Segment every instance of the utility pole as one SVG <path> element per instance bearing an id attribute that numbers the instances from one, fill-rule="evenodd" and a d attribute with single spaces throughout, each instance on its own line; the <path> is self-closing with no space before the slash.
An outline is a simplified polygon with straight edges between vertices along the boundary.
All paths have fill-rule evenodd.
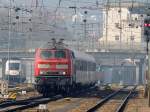
<path id="1" fill-rule="evenodd" d="M 74 10 L 75 18 L 75 22 L 74 29 L 75 39 L 76 37 L 76 23 L 77 23 L 76 19 L 77 15 L 76 16 L 77 12 L 77 7 L 75 6 L 69 6 L 69 8 Z M 79 51 L 79 40 L 75 40 L 77 41 L 77 48 Z"/>
<path id="2" fill-rule="evenodd" d="M 84 26 L 84 39 L 88 41 L 86 42 L 89 42 L 88 47 L 89 50 L 90 48 L 90 38 L 87 37 L 87 13 L 89 12 L 85 11 L 84 12 L 84 20 L 83 18 Z"/>
<path id="3" fill-rule="evenodd" d="M 11 11 L 12 5 L 12 1 L 10 0 L 9 2 L 8 15 L 8 31 L 9 29 L 8 34 L 8 57 L 7 57 L 9 64 L 10 62 L 10 47 L 11 33 Z M 8 76 L 8 85 L 9 83 L 9 74 Z M 5 77 L 6 77 L 6 76 L 5 75 Z"/>
<path id="4" fill-rule="evenodd" d="M 87 36 L 86 33 L 86 29 L 87 25 L 86 27 L 87 23 L 87 19 L 86 14 L 87 16 L 87 11 L 84 11 L 85 17 L 83 21 L 84 23 L 84 36 L 86 40 Z"/>
<path id="5" fill-rule="evenodd" d="M 120 23 L 120 28 L 119 26 L 120 30 L 120 50 L 122 46 L 122 19 L 121 21 L 122 17 L 121 18 L 122 14 L 121 5 L 121 0 L 119 0 L 119 11 L 120 15 L 119 13 Z"/>
<path id="6" fill-rule="evenodd" d="M 107 50 L 108 42 L 108 17 L 109 5 L 109 0 L 107 0 L 106 9 L 106 37 L 105 44 Z"/>
<path id="7" fill-rule="evenodd" d="M 39 2 L 38 4 L 38 0 L 36 0 L 36 7 L 37 9 Z"/>

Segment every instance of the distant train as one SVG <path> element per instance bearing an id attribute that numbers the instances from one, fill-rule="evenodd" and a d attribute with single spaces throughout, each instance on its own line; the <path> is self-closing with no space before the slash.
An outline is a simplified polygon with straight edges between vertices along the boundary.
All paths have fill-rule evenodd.
<path id="1" fill-rule="evenodd" d="M 6 61 L 5 68 L 5 76 L 4 76 L 7 81 L 8 79 L 10 83 L 15 83 L 24 82 L 26 78 L 25 77 L 25 73 L 24 75 L 23 71 L 22 67 L 23 69 L 22 64 L 22 63 L 20 59 L 10 59 Z"/>
<path id="2" fill-rule="evenodd" d="M 47 47 L 43 48 L 39 48 L 36 50 L 35 59 L 34 70 L 34 74 L 35 78 L 36 86 L 37 91 L 43 94 L 54 92 L 57 93 L 63 92 L 62 93 L 70 92 L 68 91 L 79 89 L 77 88 L 93 85 L 100 79 L 100 74 L 96 73 L 96 63 L 95 59 L 91 56 L 87 54 L 77 51 L 70 49 L 66 47 L 61 47 L 53 46 L 49 47 L 47 44 Z"/>

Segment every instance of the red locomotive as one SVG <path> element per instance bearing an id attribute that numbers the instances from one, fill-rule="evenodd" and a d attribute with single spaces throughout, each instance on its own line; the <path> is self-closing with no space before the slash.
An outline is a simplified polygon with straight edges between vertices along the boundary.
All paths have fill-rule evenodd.
<path id="1" fill-rule="evenodd" d="M 58 93 L 62 92 L 63 93 L 68 92 L 71 90 L 76 89 L 82 86 L 85 86 L 95 84 L 95 83 L 99 78 L 100 76 L 94 72 L 96 72 L 96 64 L 95 59 L 91 56 L 87 54 L 72 50 L 66 47 L 61 46 L 59 42 L 59 44 L 57 44 L 56 43 L 51 46 L 47 45 L 43 48 L 39 48 L 36 50 L 35 59 L 35 63 L 34 68 L 35 72 L 34 73 L 36 84 L 36 88 L 38 91 L 39 92 L 43 94 L 52 93 L 50 92 Z"/>

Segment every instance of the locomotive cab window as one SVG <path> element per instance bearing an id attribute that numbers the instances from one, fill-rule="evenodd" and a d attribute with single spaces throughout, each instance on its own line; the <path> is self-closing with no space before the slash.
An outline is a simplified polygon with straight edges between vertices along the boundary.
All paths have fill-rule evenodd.
<path id="1" fill-rule="evenodd" d="M 58 50 L 56 51 L 55 52 L 55 57 L 58 58 L 66 58 L 66 52 L 62 50 Z"/>
<path id="2" fill-rule="evenodd" d="M 43 50 L 42 52 L 41 50 L 40 56 L 43 60 L 44 59 L 52 58 L 52 52 L 50 51 Z"/>
<path id="3" fill-rule="evenodd" d="M 18 70 L 19 68 L 19 63 L 9 63 L 9 69 L 12 70 Z"/>

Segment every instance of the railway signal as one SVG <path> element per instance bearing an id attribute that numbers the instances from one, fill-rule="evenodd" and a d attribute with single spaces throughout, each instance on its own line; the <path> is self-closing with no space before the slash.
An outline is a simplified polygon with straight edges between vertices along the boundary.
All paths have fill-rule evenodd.
<path id="1" fill-rule="evenodd" d="M 149 52 L 148 46 L 149 40 L 150 42 L 150 36 L 149 38 L 150 32 L 150 18 L 146 18 L 144 21 L 144 32 L 145 40 L 147 44 L 147 50 L 146 48 L 147 54 L 148 56 L 148 50 Z"/>
<path id="2" fill-rule="evenodd" d="M 150 42 L 149 41 L 149 38 L 148 38 L 150 34 L 150 18 L 146 18 L 144 21 L 144 34 L 146 37 L 146 41 Z"/>
<path id="3" fill-rule="evenodd" d="M 147 71 L 148 75 L 147 73 L 148 79 L 147 78 L 148 84 L 146 84 L 146 94 L 148 94 L 148 105 L 150 108 L 150 67 L 149 63 L 150 65 L 149 60 L 150 62 L 149 57 L 150 59 L 149 54 L 149 48 L 150 34 L 150 18 L 146 18 L 144 21 L 144 34 L 146 43 L 147 47 L 146 45 L 147 57 L 147 65 L 148 63 L 147 67 L 148 65 L 147 69 L 148 73 Z"/>

